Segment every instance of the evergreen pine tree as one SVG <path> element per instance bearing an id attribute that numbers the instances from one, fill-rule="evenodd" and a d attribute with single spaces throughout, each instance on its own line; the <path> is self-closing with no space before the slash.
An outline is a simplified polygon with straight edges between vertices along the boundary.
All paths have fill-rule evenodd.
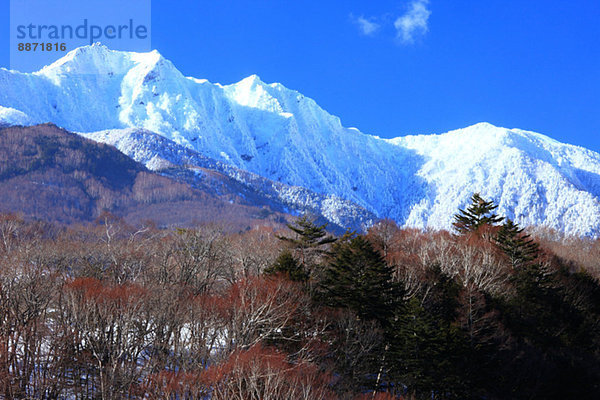
<path id="1" fill-rule="evenodd" d="M 295 237 L 277 236 L 280 240 L 287 242 L 299 260 L 299 266 L 310 278 L 317 257 L 326 253 L 325 246 L 334 242 L 338 239 L 332 236 L 327 234 L 326 228 L 327 224 L 321 225 L 317 225 L 311 220 L 306 215 L 297 220 L 292 224 L 288 224 L 287 227 L 295 233 Z"/>
<path id="2" fill-rule="evenodd" d="M 416 399 L 442 398 L 454 399 L 452 398 L 468 399 L 467 395 L 468 381 L 462 360 L 469 358 L 465 338 L 455 322 L 459 305 L 458 299 L 460 287 L 452 278 L 442 273 L 438 266 L 431 269 L 430 281 L 424 298 L 415 295 L 409 299 L 399 308 L 388 335 L 390 342 L 390 378 L 392 382 L 397 382 L 396 386 L 403 386 Z"/>
<path id="3" fill-rule="evenodd" d="M 466 399 L 466 384 L 462 369 L 461 358 L 467 357 L 465 344 L 457 327 L 447 322 L 424 307 L 417 298 L 413 297 L 407 301 L 403 311 L 394 323 L 391 350 L 391 380 L 405 387 L 414 398 L 419 399 L 441 398 L 446 399 Z"/>
<path id="4" fill-rule="evenodd" d="M 330 306 L 350 309 L 356 313 L 358 317 L 364 320 L 378 320 L 383 327 L 387 327 L 393 316 L 398 303 L 402 297 L 399 286 L 392 279 L 393 268 L 385 263 L 382 257 L 363 236 L 354 236 L 340 242 L 334 246 L 331 260 L 324 272 L 324 277 L 319 286 L 319 293 L 324 303 Z"/>
<path id="5" fill-rule="evenodd" d="M 537 258 L 539 250 L 539 245 L 532 240 L 529 235 L 523 233 L 524 229 L 519 227 L 518 225 L 508 218 L 497 233 L 496 242 L 499 248 L 508 256 L 513 268 L 517 268 L 533 261 Z"/>
<path id="6" fill-rule="evenodd" d="M 329 263 L 325 270 L 317 290 L 317 299 L 322 304 L 352 311 L 360 322 L 375 321 L 382 330 L 382 343 L 362 356 L 362 361 L 369 371 L 363 371 L 362 377 L 355 377 L 364 389 L 377 391 L 382 387 L 384 382 L 388 382 L 386 376 L 390 361 L 387 355 L 394 319 L 402 305 L 403 292 L 399 284 L 393 281 L 393 267 L 389 266 L 382 257 L 365 237 L 352 234 L 347 234 L 333 246 Z M 352 336 L 354 332 L 339 332 L 343 337 Z"/>
<path id="7" fill-rule="evenodd" d="M 306 271 L 302 268 L 289 250 L 285 250 L 279 254 L 273 265 L 265 269 L 264 273 L 268 275 L 272 275 L 282 273 L 286 275 L 290 280 L 298 282 L 306 282 L 308 279 L 308 275 Z"/>
<path id="8" fill-rule="evenodd" d="M 501 222 L 505 218 L 497 216 L 494 212 L 498 206 L 491 201 L 486 201 L 478 193 L 474 193 L 471 198 L 471 203 L 466 210 L 463 209 L 459 209 L 459 213 L 455 215 L 453 225 L 459 234 L 465 234 L 471 232 L 475 232 L 481 227 L 486 225 L 491 226 Z"/>

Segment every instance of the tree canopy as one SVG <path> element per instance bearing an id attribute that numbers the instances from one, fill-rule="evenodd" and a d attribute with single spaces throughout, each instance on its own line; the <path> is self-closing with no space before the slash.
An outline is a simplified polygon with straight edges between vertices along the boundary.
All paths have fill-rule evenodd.
<path id="1" fill-rule="evenodd" d="M 471 232 L 475 232 L 483 226 L 492 226 L 502 222 L 504 218 L 497 215 L 493 212 L 499 207 L 491 201 L 487 201 L 481 197 L 479 193 L 474 193 L 471 198 L 471 203 L 466 209 L 459 209 L 459 213 L 455 215 L 453 225 L 456 231 L 460 234 L 465 234 Z"/>

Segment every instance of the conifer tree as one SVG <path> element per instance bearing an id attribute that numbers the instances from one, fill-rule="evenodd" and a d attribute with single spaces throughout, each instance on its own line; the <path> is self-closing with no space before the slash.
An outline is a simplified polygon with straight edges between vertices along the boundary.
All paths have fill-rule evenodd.
<path id="1" fill-rule="evenodd" d="M 420 399 L 440 398 L 447 399 L 458 398 L 465 399 L 465 384 L 461 369 L 461 357 L 467 357 L 465 345 L 458 328 L 423 307 L 418 298 L 414 297 L 407 301 L 400 316 L 394 323 L 391 341 L 391 367 L 390 376 L 392 381 L 404 386 L 413 398 Z"/>
<path id="2" fill-rule="evenodd" d="M 504 218 L 499 216 L 494 213 L 498 206 L 494 205 L 493 201 L 486 201 L 478 193 L 474 193 L 471 198 L 471 203 L 466 210 L 462 209 L 459 209 L 459 213 L 455 215 L 455 222 L 452 224 L 459 234 L 465 234 L 471 232 L 476 232 L 481 227 L 486 225 L 491 226 L 496 224 L 502 222 Z"/>
<path id="3" fill-rule="evenodd" d="M 399 302 L 402 297 L 399 286 L 393 281 L 393 267 L 387 265 L 382 257 L 363 236 L 354 236 L 334 245 L 332 258 L 324 273 L 324 279 L 320 282 L 319 289 L 320 296 L 326 304 L 334 307 L 347 308 L 355 312 L 360 319 L 367 320 L 378 320 L 383 327 L 387 327 L 391 320 Z"/>
<path id="4" fill-rule="evenodd" d="M 532 240 L 529 235 L 523 233 L 524 229 L 520 227 L 510 219 L 507 219 L 498 232 L 496 239 L 497 246 L 507 255 L 513 268 L 517 268 L 533 261 L 537 258 L 539 250 L 539 245 Z"/>
<path id="5" fill-rule="evenodd" d="M 363 360 L 370 370 L 361 380 L 364 389 L 368 388 L 376 391 L 380 389 L 388 368 L 389 361 L 387 354 L 394 320 L 402 303 L 403 293 L 400 285 L 393 281 L 393 267 L 389 266 L 380 254 L 365 237 L 347 233 L 333 247 L 330 261 L 324 272 L 324 277 L 319 283 L 317 291 L 317 300 L 328 306 L 350 310 L 355 314 L 359 322 L 363 323 L 373 321 L 383 330 L 382 342 L 377 349 L 373 349 L 363 356 Z M 352 332 L 342 332 L 342 336 L 352 335 Z"/>
<path id="6" fill-rule="evenodd" d="M 326 229 L 327 225 L 317 225 L 306 215 L 297 220 L 292 224 L 287 224 L 288 228 L 295 233 L 295 237 L 277 236 L 280 240 L 286 241 L 297 256 L 300 268 L 310 277 L 314 267 L 315 259 L 327 252 L 324 247 L 329 244 L 334 243 L 337 239 L 327 233 Z"/>
<path id="7" fill-rule="evenodd" d="M 465 399 L 466 379 L 461 360 L 468 357 L 465 339 L 455 322 L 459 305 L 458 299 L 460 287 L 453 278 L 444 273 L 435 265 L 431 270 L 429 286 L 422 295 L 411 297 L 399 308 L 389 331 L 390 349 L 390 380 L 402 386 L 416 399 L 444 398 L 458 398 Z"/>
<path id="8" fill-rule="evenodd" d="M 298 282 L 306 282 L 308 279 L 308 275 L 306 271 L 300 266 L 290 251 L 286 249 L 278 256 L 273 265 L 265 269 L 264 273 L 268 275 L 273 275 L 281 273 L 286 275 L 290 280 Z"/>

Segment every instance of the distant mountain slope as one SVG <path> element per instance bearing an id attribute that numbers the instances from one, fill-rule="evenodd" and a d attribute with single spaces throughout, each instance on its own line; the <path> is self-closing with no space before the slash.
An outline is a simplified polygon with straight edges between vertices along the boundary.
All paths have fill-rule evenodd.
<path id="1" fill-rule="evenodd" d="M 258 222 L 280 225 L 285 221 L 285 215 L 261 208 L 245 206 L 232 196 L 222 197 L 194 189 L 187 185 L 149 171 L 143 166 L 110 146 L 85 139 L 52 125 L 48 124 L 30 127 L 13 127 L 0 129 L 0 212 L 17 212 L 29 217 L 65 223 L 92 221 L 105 210 L 121 216 L 133 223 L 152 220 L 161 225 L 174 225 L 185 226 L 198 222 L 216 222 L 234 229 L 243 229 Z"/>
<path id="2" fill-rule="evenodd" d="M 323 220 L 335 225 L 343 230 L 347 228 L 359 231 L 364 230 L 376 220 L 375 215 L 349 201 L 330 195 L 318 194 L 302 187 L 286 185 L 237 168 L 225 163 L 211 159 L 152 132 L 131 128 L 122 130 L 111 130 L 80 134 L 83 136 L 99 142 L 112 145 L 135 160 L 142 163 L 151 170 L 170 176 L 176 176 L 184 179 L 193 186 L 201 185 L 204 192 L 221 191 L 238 193 L 250 204 L 265 204 L 277 211 L 298 214 L 310 214 L 316 216 L 322 216 Z M 216 173 L 220 176 L 219 182 L 208 177 Z M 229 177 L 230 181 L 225 180 L 222 175 Z M 221 188 L 226 184 L 228 188 Z"/>
<path id="3" fill-rule="evenodd" d="M 132 53 L 112 51 L 101 45 L 78 48 L 53 64 L 31 75 L 0 69 L 0 102 L 7 121 L 53 122 L 70 130 L 87 133 L 134 128 L 154 132 L 177 144 L 209 158 L 287 185 L 303 187 L 326 197 L 332 195 L 355 203 L 379 217 L 391 217 L 403 225 L 430 228 L 448 228 L 458 207 L 465 206 L 470 195 L 476 191 L 500 204 L 499 212 L 524 225 L 544 225 L 569 234 L 596 236 L 600 235 L 600 155 L 583 148 L 562 144 L 539 134 L 481 124 L 441 135 L 412 136 L 388 140 L 364 134 L 356 129 L 343 127 L 339 119 L 329 114 L 310 99 L 279 84 L 266 84 L 254 75 L 228 87 L 184 76 L 158 53 Z M 346 212 L 338 208 L 335 213 L 342 215 Z"/>
<path id="4" fill-rule="evenodd" d="M 453 213 L 475 191 L 480 191 L 485 197 L 493 199 L 499 204 L 500 213 L 516 220 L 523 225 L 545 225 L 566 233 L 595 236 L 600 233 L 600 154 L 577 146 L 564 144 L 537 133 L 514 129 L 510 130 L 483 123 L 474 126 L 440 135 L 409 136 L 390 140 L 395 145 L 414 151 L 425 160 L 418 172 L 429 188 L 426 196 L 413 206 L 407 224 L 413 226 L 449 226 Z"/>

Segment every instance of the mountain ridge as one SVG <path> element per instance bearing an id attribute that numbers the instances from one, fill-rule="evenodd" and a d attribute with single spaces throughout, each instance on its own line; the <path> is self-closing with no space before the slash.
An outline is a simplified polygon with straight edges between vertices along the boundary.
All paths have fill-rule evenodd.
<path id="1" fill-rule="evenodd" d="M 496 127 L 484 123 L 438 135 L 422 135 L 383 139 L 343 126 L 339 118 L 326 112 L 313 100 L 280 84 L 265 84 L 256 74 L 230 85 L 213 84 L 206 80 L 186 77 L 157 52 L 139 53 L 116 52 L 98 44 L 75 50 L 50 66 L 30 75 L 0 69 L 0 106 L 4 107 L 5 121 L 52 122 L 71 130 L 83 133 L 134 128 L 159 134 L 175 144 L 234 167 L 286 185 L 303 187 L 318 194 L 336 196 L 355 203 L 380 218 L 393 218 L 402 226 L 448 230 L 457 209 L 465 206 L 474 191 L 500 204 L 499 212 L 524 225 L 542 225 L 570 234 L 597 237 L 600 233 L 600 155 L 584 148 L 560 143 L 538 133 Z M 32 98 L 35 92 L 43 95 Z"/>
<path id="2" fill-rule="evenodd" d="M 199 169 L 206 169 L 220 173 L 241 184 L 245 189 L 256 192 L 273 202 L 269 206 L 281 212 L 297 214 L 309 214 L 315 216 L 321 216 L 341 230 L 348 228 L 359 231 L 364 231 L 375 221 L 376 217 L 362 208 L 353 203 L 331 195 L 320 195 L 302 187 L 286 185 L 280 182 L 272 181 L 257 175 L 209 158 L 195 151 L 177 144 L 153 132 L 131 128 L 122 130 L 111 130 L 89 133 L 80 133 L 83 137 L 102 143 L 111 145 L 136 161 L 141 163 L 151 170 L 169 176 L 173 171 L 171 166 L 178 166 L 193 172 Z M 191 177 L 186 180 L 194 186 L 198 180 Z"/>

